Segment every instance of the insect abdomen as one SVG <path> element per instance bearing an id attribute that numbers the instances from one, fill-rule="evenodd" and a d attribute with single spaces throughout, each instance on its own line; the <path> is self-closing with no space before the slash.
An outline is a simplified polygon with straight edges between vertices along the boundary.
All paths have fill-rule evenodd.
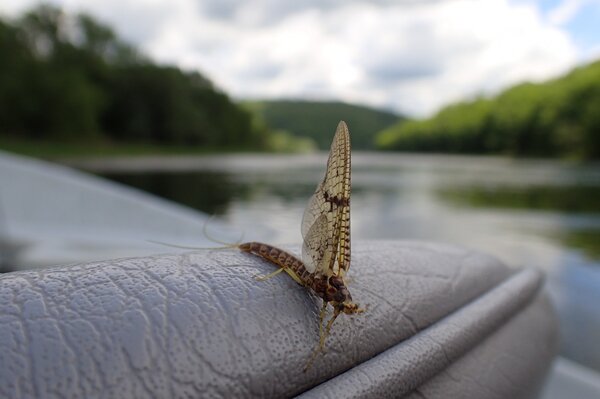
<path id="1" fill-rule="evenodd" d="M 283 268 L 292 270 L 302 282 L 305 285 L 309 285 L 309 281 L 311 281 L 311 275 L 306 269 L 302 261 L 293 255 L 285 251 L 271 245 L 258 242 L 249 242 L 241 244 L 238 246 L 240 250 L 254 254 L 263 258 L 270 262 L 275 264 Z"/>

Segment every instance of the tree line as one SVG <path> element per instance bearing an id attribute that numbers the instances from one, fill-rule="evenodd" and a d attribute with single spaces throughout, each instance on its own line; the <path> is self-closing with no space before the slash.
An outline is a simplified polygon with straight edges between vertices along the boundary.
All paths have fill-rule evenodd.
<path id="1" fill-rule="evenodd" d="M 405 121 L 380 132 L 377 137 L 377 147 L 386 150 L 490 154 L 503 154 L 516 156 L 559 157 L 591 160 L 600 158 L 600 60 L 590 64 L 576 68 L 565 76 L 542 83 L 524 83 L 508 89 L 493 98 L 480 98 L 472 101 L 453 104 L 444 108 L 429 119 Z"/>
<path id="2" fill-rule="evenodd" d="M 244 103 L 246 107 L 262 117 L 271 128 L 287 131 L 297 137 L 304 137 L 312 139 L 321 150 L 328 150 L 331 144 L 331 135 L 340 119 L 345 120 L 349 125 L 352 135 L 352 148 L 359 150 L 370 150 L 374 148 L 375 134 L 379 131 L 405 118 L 390 111 L 381 110 L 363 106 L 334 101 L 287 100 L 253 101 L 248 101 Z"/>
<path id="3" fill-rule="evenodd" d="M 241 108 L 200 73 L 183 71 L 175 67 L 157 65 L 117 37 L 111 28 L 84 14 L 70 15 L 53 6 L 42 5 L 13 20 L 0 19 L 0 132 L 0 136 L 72 142 L 77 141 L 102 140 L 190 146 L 205 146 L 209 148 L 264 148 L 268 135 L 266 127 L 255 120 L 249 111 Z"/>

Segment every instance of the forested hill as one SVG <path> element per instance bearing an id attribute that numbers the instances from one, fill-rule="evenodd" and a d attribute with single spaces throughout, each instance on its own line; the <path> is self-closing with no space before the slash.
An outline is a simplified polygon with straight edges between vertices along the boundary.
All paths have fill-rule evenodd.
<path id="1" fill-rule="evenodd" d="M 153 143 L 161 146 L 175 145 L 181 148 L 244 149 L 263 149 L 268 136 L 267 129 L 253 122 L 251 114 L 230 100 L 226 94 L 214 87 L 206 77 L 196 72 L 186 72 L 174 67 L 157 65 L 120 40 L 111 29 L 85 14 L 69 15 L 52 6 L 43 5 L 14 20 L 0 20 L 0 137 L 5 142 L 12 140 L 30 140 L 36 143 L 43 141 L 55 143 Z"/>
<path id="2" fill-rule="evenodd" d="M 321 150 L 329 149 L 333 132 L 342 116 L 348 124 L 351 132 L 353 149 L 370 149 L 374 148 L 376 133 L 393 124 L 403 120 L 401 116 L 393 113 L 362 106 L 349 104 L 341 102 L 326 102 L 295 100 L 276 100 L 272 101 L 250 101 L 244 102 L 245 106 L 262 117 L 268 126 L 272 128 L 287 131 L 295 136 L 307 137 L 313 139 Z"/>
<path id="3" fill-rule="evenodd" d="M 385 129 L 377 135 L 377 148 L 388 150 L 493 154 L 506 154 L 518 156 L 557 157 L 584 159 L 600 159 L 600 60 L 585 66 L 578 67 L 565 76 L 539 84 L 525 83 L 513 87 L 492 98 L 481 98 L 473 101 L 454 104 L 446 107 L 429 119 L 408 121 Z"/>

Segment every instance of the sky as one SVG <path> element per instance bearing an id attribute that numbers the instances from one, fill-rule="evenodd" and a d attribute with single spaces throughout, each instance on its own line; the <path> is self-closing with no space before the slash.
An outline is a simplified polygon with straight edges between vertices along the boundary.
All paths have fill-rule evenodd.
<path id="1" fill-rule="evenodd" d="M 245 0 L 49 0 L 70 12 L 86 11 L 112 27 L 121 37 L 139 48 L 157 62 L 199 71 L 236 99 L 302 98 L 316 100 L 337 100 L 383 108 L 414 117 L 425 117 L 452 102 L 496 93 L 514 84 L 525 81 L 542 81 L 559 75 L 578 65 L 600 58 L 600 0 Z M 36 0 L 1 0 L 0 13 L 6 17 L 14 17 L 36 4 Z"/>

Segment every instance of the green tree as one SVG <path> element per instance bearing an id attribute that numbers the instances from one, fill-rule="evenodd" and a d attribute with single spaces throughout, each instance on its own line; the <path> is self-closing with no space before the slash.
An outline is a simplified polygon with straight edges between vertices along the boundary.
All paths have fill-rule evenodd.
<path id="1" fill-rule="evenodd" d="M 251 114 L 237 105 L 224 93 L 215 88 L 209 80 L 199 73 L 187 73 L 175 67 L 156 65 L 118 38 L 112 30 L 86 14 L 70 15 L 53 6 L 43 5 L 28 12 L 13 23 L 0 21 L 0 106 L 0 134 L 49 140 L 76 141 L 105 138 L 117 142 L 131 141 L 181 145 L 206 146 L 213 148 L 265 148 L 269 130 L 254 123 Z"/>
<path id="2" fill-rule="evenodd" d="M 511 154 L 517 156 L 566 157 L 584 159 L 600 159 L 600 61 L 598 61 L 578 68 L 563 77 L 539 84 L 525 83 L 509 88 L 492 99 L 483 99 L 447 106 L 431 118 L 398 124 L 382 131 L 377 135 L 378 148 L 393 150 Z"/>

